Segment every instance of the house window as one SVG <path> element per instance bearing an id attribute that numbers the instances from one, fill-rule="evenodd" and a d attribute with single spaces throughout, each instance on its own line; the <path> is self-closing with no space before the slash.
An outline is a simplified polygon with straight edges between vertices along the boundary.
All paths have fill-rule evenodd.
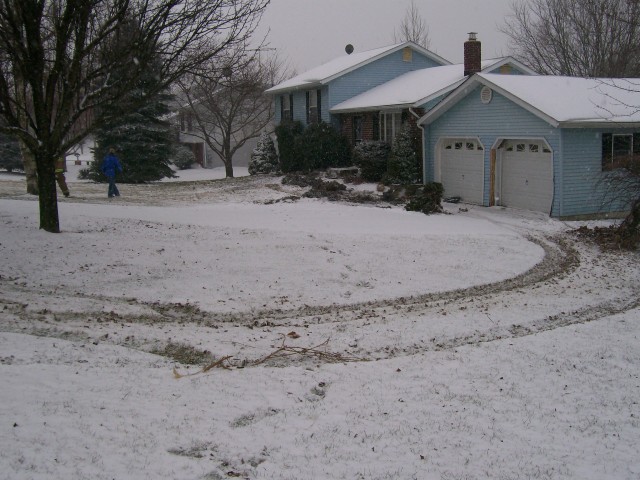
<path id="1" fill-rule="evenodd" d="M 380 115 L 378 114 L 374 114 L 373 117 L 373 125 L 372 140 L 376 141 L 380 140 Z"/>
<path id="2" fill-rule="evenodd" d="M 353 116 L 352 119 L 352 124 L 353 144 L 357 144 L 363 141 L 363 120 L 362 116 Z"/>
<path id="3" fill-rule="evenodd" d="M 184 112 L 180 112 L 179 119 L 180 117 L 180 131 L 183 132 L 189 132 L 193 131 L 193 125 L 192 116 L 191 112 L 186 112 L 182 111 Z"/>
<path id="4" fill-rule="evenodd" d="M 321 112 L 320 108 L 321 102 L 321 92 L 318 88 L 318 90 L 311 90 L 306 92 L 307 110 L 307 124 L 317 123 L 321 121 Z"/>
<path id="5" fill-rule="evenodd" d="M 398 112 L 399 113 L 384 113 L 380 112 L 380 124 L 379 128 L 380 134 L 380 139 L 388 143 L 392 143 L 396 136 L 400 131 L 402 127 L 402 114 Z"/>
<path id="6" fill-rule="evenodd" d="M 608 171 L 623 168 L 629 169 L 636 158 L 640 158 L 640 133 L 628 134 L 622 134 L 602 133 L 602 171 Z"/>
<path id="7" fill-rule="evenodd" d="M 281 96 L 281 117 L 282 121 L 293 120 L 293 94 L 288 94 L 290 95 L 285 95 Z"/>
<path id="8" fill-rule="evenodd" d="M 501 66 L 500 65 L 499 72 L 501 74 L 511 74 L 513 73 L 513 69 L 511 66 L 511 65 L 506 64 Z"/>
<path id="9" fill-rule="evenodd" d="M 403 61 L 406 62 L 412 62 L 412 58 L 413 50 L 409 47 L 405 47 L 403 50 Z"/>

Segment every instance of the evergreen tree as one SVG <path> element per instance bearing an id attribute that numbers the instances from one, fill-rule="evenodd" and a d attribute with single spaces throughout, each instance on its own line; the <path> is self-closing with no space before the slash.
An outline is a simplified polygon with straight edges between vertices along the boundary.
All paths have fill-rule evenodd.
<path id="1" fill-rule="evenodd" d="M 118 177 L 120 183 L 141 183 L 175 176 L 170 165 L 176 139 L 169 122 L 164 119 L 170 112 L 168 105 L 171 97 L 168 93 L 161 93 L 132 113 L 124 113 L 119 105 L 113 105 L 106 115 L 107 119 L 104 126 L 96 132 L 96 146 L 94 150 L 94 160 L 85 176 L 96 181 L 106 181 L 99 168 L 110 147 L 115 148 L 124 170 Z M 153 74 L 149 73 L 129 95 L 128 100 L 134 102 L 143 97 L 147 88 L 152 88 L 152 84 L 155 80 Z"/>
<path id="2" fill-rule="evenodd" d="M 419 172 L 417 166 L 417 156 L 409 127 L 404 126 L 397 135 L 393 143 L 388 163 L 386 182 L 398 184 L 410 184 L 419 182 Z"/>
<path id="3" fill-rule="evenodd" d="M 279 168 L 279 161 L 273 140 L 269 134 L 266 131 L 261 134 L 256 147 L 251 154 L 251 159 L 249 163 L 248 170 L 250 175 L 261 174 L 276 173 Z"/>

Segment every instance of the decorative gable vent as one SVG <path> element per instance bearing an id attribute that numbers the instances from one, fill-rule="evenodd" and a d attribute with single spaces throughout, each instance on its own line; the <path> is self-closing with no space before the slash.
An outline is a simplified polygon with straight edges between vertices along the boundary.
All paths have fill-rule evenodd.
<path id="1" fill-rule="evenodd" d="M 480 95 L 481 101 L 483 104 L 487 104 L 491 102 L 492 98 L 492 91 L 488 86 L 484 86 L 481 90 Z"/>

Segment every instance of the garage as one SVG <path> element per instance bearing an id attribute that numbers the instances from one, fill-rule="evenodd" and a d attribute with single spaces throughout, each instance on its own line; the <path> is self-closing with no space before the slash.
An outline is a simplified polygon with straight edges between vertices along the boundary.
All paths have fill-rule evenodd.
<path id="1" fill-rule="evenodd" d="M 497 178 L 499 197 L 499 204 L 504 206 L 542 212 L 549 214 L 551 210 L 553 198 L 553 159 L 551 150 L 543 140 L 505 140 L 500 147 L 500 163 L 499 174 Z"/>
<path id="2" fill-rule="evenodd" d="M 462 202 L 483 205 L 484 177 L 484 148 L 477 139 L 453 138 L 442 140 L 440 147 L 440 181 L 443 185 L 445 198 L 450 197 L 460 197 Z"/>

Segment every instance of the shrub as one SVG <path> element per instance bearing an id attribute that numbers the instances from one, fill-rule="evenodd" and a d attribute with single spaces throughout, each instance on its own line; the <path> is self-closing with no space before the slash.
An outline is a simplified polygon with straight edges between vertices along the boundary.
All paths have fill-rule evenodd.
<path id="1" fill-rule="evenodd" d="M 277 126 L 275 130 L 278 144 L 278 149 L 280 160 L 280 169 L 284 172 L 291 172 L 303 170 L 303 157 L 300 150 L 300 143 L 299 138 L 302 134 L 304 130 L 303 125 L 298 121 L 293 122 L 284 122 Z"/>
<path id="2" fill-rule="evenodd" d="M 183 170 L 189 169 L 195 162 L 195 157 L 193 151 L 187 145 L 179 144 L 174 147 L 173 155 L 172 156 L 171 161 L 178 169 Z"/>
<path id="3" fill-rule="evenodd" d="M 256 146 L 251 155 L 251 159 L 248 166 L 249 175 L 274 173 L 278 171 L 279 167 L 278 157 L 273 140 L 267 132 L 263 132 L 260 137 Z"/>
<path id="4" fill-rule="evenodd" d="M 418 211 L 426 214 L 442 212 L 442 208 L 441 203 L 444 190 L 441 183 L 432 182 L 420 187 L 418 187 L 410 198 L 405 208 L 408 211 Z"/>
<path id="5" fill-rule="evenodd" d="M 412 136 L 409 127 L 404 127 L 397 135 L 393 143 L 387 167 L 387 174 L 385 180 L 387 183 L 398 184 L 408 184 L 420 182 L 417 161 L 417 156 Z"/>
<path id="6" fill-rule="evenodd" d="M 361 176 L 365 181 L 376 182 L 381 181 L 387 170 L 387 164 L 389 159 L 390 147 L 385 141 L 364 141 L 355 146 L 353 156 L 354 164 L 360 168 Z"/>
<path id="7" fill-rule="evenodd" d="M 304 169 L 308 171 L 316 169 L 324 169 L 332 167 L 345 167 L 351 165 L 351 151 L 349 143 L 347 139 L 330 125 L 324 122 L 321 122 L 307 127 L 301 137 L 301 150 L 304 156 Z"/>

